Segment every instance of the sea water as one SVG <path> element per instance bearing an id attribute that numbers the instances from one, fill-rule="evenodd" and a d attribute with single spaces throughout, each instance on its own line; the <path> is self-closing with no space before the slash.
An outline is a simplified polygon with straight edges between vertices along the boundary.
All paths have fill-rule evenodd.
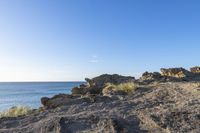
<path id="1" fill-rule="evenodd" d="M 36 108 L 40 107 L 41 105 L 40 99 L 43 97 L 51 97 L 55 95 L 56 94 L 64 93 L 66 94 L 70 94 L 73 87 L 78 86 L 84 82 L 0 82 L 0 111 L 3 111 L 8 109 L 14 106 L 27 106 L 33 108 L 33 109 Z"/>

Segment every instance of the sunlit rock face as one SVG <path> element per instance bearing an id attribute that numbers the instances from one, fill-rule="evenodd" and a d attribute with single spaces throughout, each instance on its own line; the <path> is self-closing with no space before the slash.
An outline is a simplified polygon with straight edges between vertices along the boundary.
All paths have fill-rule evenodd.
<path id="1" fill-rule="evenodd" d="M 139 79 L 144 80 L 158 80 L 162 78 L 162 75 L 160 73 L 156 72 L 150 73 L 152 72 L 147 72 L 143 73 L 141 78 Z"/>
<path id="2" fill-rule="evenodd" d="M 101 89 L 108 83 L 118 84 L 122 83 L 133 82 L 135 81 L 135 78 L 130 76 L 123 76 L 116 74 L 111 75 L 107 74 L 102 74 L 104 75 L 101 75 L 92 79 L 90 79 L 86 78 L 86 80 L 89 84 L 90 82 L 90 87 L 93 87 Z"/>
<path id="3" fill-rule="evenodd" d="M 200 74 L 200 67 L 198 66 L 199 67 L 194 67 L 190 68 L 190 70 L 191 72 L 196 74 Z"/>
<path id="4" fill-rule="evenodd" d="M 59 94 L 50 98 L 46 97 L 41 98 L 42 107 L 34 110 L 29 114 L 17 117 L 4 117 L 0 118 L 0 133 L 20 133 L 24 132 L 29 133 L 76 133 L 106 132 L 113 133 L 144 133 L 149 132 L 164 133 L 170 132 L 174 133 L 181 132 L 186 133 L 190 132 L 199 133 L 200 129 L 199 122 L 200 124 L 200 76 L 198 67 L 193 67 L 190 72 L 185 69 L 179 68 L 161 69 L 161 73 L 155 72 L 153 73 L 145 72 L 140 79 L 136 79 L 133 77 L 122 76 L 117 74 L 113 75 L 104 74 L 91 79 L 86 79 L 87 83 L 81 85 L 72 89 L 72 94 Z"/>
<path id="5" fill-rule="evenodd" d="M 170 69 L 161 68 L 160 71 L 161 69 L 161 74 L 164 76 L 174 77 L 179 78 L 183 78 L 187 77 L 192 76 L 192 73 L 189 71 L 183 68 L 168 68 Z"/>
<path id="6" fill-rule="evenodd" d="M 73 88 L 72 90 L 72 94 L 88 94 L 86 93 L 95 94 L 101 94 L 103 89 L 107 83 L 118 84 L 123 83 L 134 82 L 135 80 L 135 78 L 130 76 L 123 76 L 116 74 L 111 75 L 109 74 L 105 74 L 101 75 L 97 77 L 91 79 L 87 78 L 85 79 L 87 83 L 83 84 L 78 87 Z"/>

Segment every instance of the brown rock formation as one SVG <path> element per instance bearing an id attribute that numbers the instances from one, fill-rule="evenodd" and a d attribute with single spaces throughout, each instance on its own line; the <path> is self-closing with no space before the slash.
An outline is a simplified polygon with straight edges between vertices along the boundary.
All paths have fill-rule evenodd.
<path id="1" fill-rule="evenodd" d="M 150 73 L 148 72 L 144 72 L 146 73 L 143 73 L 141 78 L 139 79 L 144 80 L 158 80 L 162 78 L 162 75 L 160 73 L 156 72 Z"/>
<path id="2" fill-rule="evenodd" d="M 123 76 L 116 74 L 111 75 L 107 74 L 103 74 L 105 75 L 101 75 L 90 80 L 89 81 L 89 82 L 91 86 L 89 87 L 93 87 L 96 88 L 101 89 L 108 83 L 117 84 L 130 82 L 134 82 L 135 80 L 135 78 L 133 77 L 127 76 Z"/>
<path id="3" fill-rule="evenodd" d="M 80 87 L 76 87 L 72 89 L 72 94 L 88 94 L 86 93 L 95 94 L 101 94 L 103 89 L 107 83 L 119 84 L 121 83 L 134 82 L 136 78 L 128 76 L 123 76 L 115 74 L 114 75 L 104 74 L 105 75 L 101 75 L 92 79 L 86 78 L 87 84 L 80 85 Z"/>
<path id="4" fill-rule="evenodd" d="M 196 74 L 200 74 L 200 67 L 194 67 L 190 68 L 190 70 L 191 72 Z"/>
<path id="5" fill-rule="evenodd" d="M 181 78 L 187 77 L 192 75 L 192 73 L 187 70 L 183 68 L 171 68 L 167 69 L 161 68 L 161 74 L 164 76 L 172 77 Z"/>
<path id="6" fill-rule="evenodd" d="M 0 118 L 0 133 L 81 133 L 85 132 L 90 133 L 100 132 L 111 133 L 145 133 L 149 132 L 162 133 L 185 133 L 190 132 L 199 133 L 200 129 L 200 96 L 199 85 L 195 83 L 182 83 L 180 82 L 176 83 L 162 83 L 146 90 L 138 90 L 133 94 L 123 98 L 122 100 L 96 95 L 81 98 L 63 94 L 58 95 L 48 99 L 44 99 L 46 105 L 43 111 L 27 115 L 14 118 Z"/>
<path id="7" fill-rule="evenodd" d="M 41 99 L 42 106 L 40 110 L 36 110 L 30 114 L 13 118 L 0 118 L 0 133 L 77 133 L 81 133 L 85 132 L 90 133 L 96 132 L 123 133 L 144 133 L 148 132 L 163 133 L 185 133 L 190 132 L 199 133 L 200 129 L 200 76 L 198 67 L 194 67 L 190 72 L 182 68 L 161 69 L 162 75 L 159 73 L 151 73 L 145 72 L 140 79 L 135 81 L 133 77 L 128 77 L 117 75 L 104 75 L 91 79 L 87 79 L 88 84 L 84 84 L 79 87 L 73 89 L 71 95 L 67 94 L 60 94 L 50 98 L 45 97 Z M 139 83 L 137 89 L 130 94 L 128 94 L 118 91 L 113 91 L 113 88 L 108 87 L 104 88 L 105 84 L 109 83 L 118 84 L 125 83 L 130 82 Z M 146 82 L 146 80 L 151 80 L 152 82 Z M 95 92 L 100 92 L 96 94 L 90 92 Z M 141 83 L 145 81 L 145 85 Z M 151 83 L 155 81 L 156 84 Z"/>

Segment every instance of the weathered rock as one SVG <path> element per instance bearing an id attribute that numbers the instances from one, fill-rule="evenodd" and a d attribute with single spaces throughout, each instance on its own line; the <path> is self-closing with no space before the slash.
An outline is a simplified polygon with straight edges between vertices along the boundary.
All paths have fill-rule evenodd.
<path id="1" fill-rule="evenodd" d="M 60 94 L 56 95 L 54 97 L 50 98 L 45 97 L 41 98 L 41 102 L 43 106 L 47 109 L 59 107 L 59 106 L 71 104 L 79 102 L 79 99 L 77 99 L 81 96 L 77 96 L 66 94 Z"/>
<path id="2" fill-rule="evenodd" d="M 74 87 L 71 92 L 73 93 L 71 94 L 79 94 L 84 95 L 90 90 L 87 88 L 82 86 L 81 88 L 81 85 L 79 89 L 79 87 Z"/>
<path id="3" fill-rule="evenodd" d="M 50 99 L 51 98 L 46 97 L 42 97 L 41 100 L 41 102 L 43 106 L 47 106 Z"/>
<path id="4" fill-rule="evenodd" d="M 190 68 L 190 70 L 191 72 L 196 74 L 200 74 L 200 67 L 194 67 Z"/>
<path id="5" fill-rule="evenodd" d="M 161 133 L 165 133 L 169 132 L 174 133 L 185 133 L 190 132 L 199 133 L 200 129 L 200 91 L 197 90 L 198 86 L 191 84 L 198 84 L 199 82 L 194 83 L 192 82 L 177 82 L 179 83 L 170 82 L 159 84 L 155 88 L 150 88 L 145 91 L 136 91 L 135 94 L 127 96 L 121 100 L 117 99 L 115 100 L 109 97 L 98 95 L 88 95 L 88 97 L 82 98 L 79 97 L 61 94 L 49 99 L 43 98 L 44 103 L 51 101 L 59 108 L 54 108 L 46 109 L 42 112 L 38 112 L 26 116 L 22 116 L 14 118 L 0 118 L 0 133 L 67 133 L 81 133 L 85 132 L 89 133 L 94 132 L 117 133 L 145 133 L 150 132 Z M 92 102 L 86 102 L 90 99 L 93 99 Z"/>
<path id="6" fill-rule="evenodd" d="M 115 74 L 113 75 L 106 74 L 99 76 L 92 79 L 87 79 L 87 80 L 90 84 L 91 86 L 89 87 L 98 88 L 96 89 L 101 89 L 108 83 L 117 84 L 130 82 L 134 82 L 135 80 L 135 78 L 133 77 L 127 76 L 123 76 Z"/>
<path id="7" fill-rule="evenodd" d="M 92 80 L 88 78 L 85 78 L 85 80 L 89 85 L 89 87 L 94 86 L 94 84 Z"/>
<path id="8" fill-rule="evenodd" d="M 200 104 L 199 68 L 193 68 L 190 72 L 182 68 L 172 68 L 170 69 L 162 69 L 162 74 L 145 72 L 141 78 L 141 82 L 145 82 L 146 80 L 163 81 L 162 83 L 158 82 L 154 82 L 157 84 L 141 84 L 132 77 L 126 77 L 118 75 L 104 75 L 91 79 L 85 79 L 89 84 L 84 84 L 79 87 L 72 90 L 74 94 L 70 95 L 66 94 L 62 94 L 56 95 L 52 98 L 44 97 L 40 100 L 44 107 L 39 111 L 35 111 L 31 114 L 13 118 L 0 118 L 0 133 L 20 133 L 24 132 L 29 133 L 69 133 L 80 133 L 85 132 L 89 133 L 94 132 L 122 133 L 120 132 L 129 133 L 144 133 L 148 132 L 163 133 L 172 132 L 170 133 L 189 132 L 199 133 L 200 129 Z M 123 95 L 124 92 L 117 91 L 112 88 L 105 87 L 105 84 L 109 83 L 118 84 L 127 82 L 137 82 L 140 86 L 130 95 Z"/>
<path id="9" fill-rule="evenodd" d="M 90 87 L 89 83 L 83 83 L 85 84 L 81 84 L 80 87 L 81 88 L 89 88 Z"/>
<path id="10" fill-rule="evenodd" d="M 178 78 L 182 78 L 190 76 L 192 76 L 192 73 L 187 70 L 183 68 L 171 68 L 167 69 L 161 68 L 161 73 L 163 76 L 174 77 Z"/>
<path id="11" fill-rule="evenodd" d="M 102 91 L 106 84 L 109 83 L 117 84 L 130 82 L 134 82 L 136 78 L 128 76 L 123 76 L 115 74 L 114 75 L 104 74 L 105 75 L 101 75 L 92 79 L 86 78 L 87 84 L 83 84 L 79 86 L 81 87 L 76 87 L 72 89 L 72 94 L 79 94 L 84 95 L 88 93 L 95 94 L 102 94 Z"/>
<path id="12" fill-rule="evenodd" d="M 160 73 L 156 72 L 151 73 L 147 72 L 143 73 L 142 77 L 139 79 L 144 80 L 159 80 L 163 77 L 162 76 Z"/>

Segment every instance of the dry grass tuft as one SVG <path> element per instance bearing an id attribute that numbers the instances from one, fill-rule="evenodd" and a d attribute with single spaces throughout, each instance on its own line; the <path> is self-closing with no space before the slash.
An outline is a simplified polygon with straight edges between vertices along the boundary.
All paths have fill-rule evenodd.
<path id="1" fill-rule="evenodd" d="M 199 88 L 200 86 L 200 82 L 196 82 L 192 84 L 194 85 L 193 86 L 197 88 Z"/>
<path id="2" fill-rule="evenodd" d="M 138 87 L 138 85 L 134 83 L 130 82 L 131 83 L 122 83 L 118 85 L 113 84 L 109 83 L 106 85 L 106 88 L 112 88 L 113 91 L 119 91 L 124 92 L 129 94 L 135 91 Z"/>
<path id="3" fill-rule="evenodd" d="M 32 111 L 32 109 L 28 107 L 22 106 L 15 106 L 17 107 L 13 107 L 5 111 L 1 112 L 0 113 L 0 118 L 5 117 L 14 117 L 30 114 Z"/>

